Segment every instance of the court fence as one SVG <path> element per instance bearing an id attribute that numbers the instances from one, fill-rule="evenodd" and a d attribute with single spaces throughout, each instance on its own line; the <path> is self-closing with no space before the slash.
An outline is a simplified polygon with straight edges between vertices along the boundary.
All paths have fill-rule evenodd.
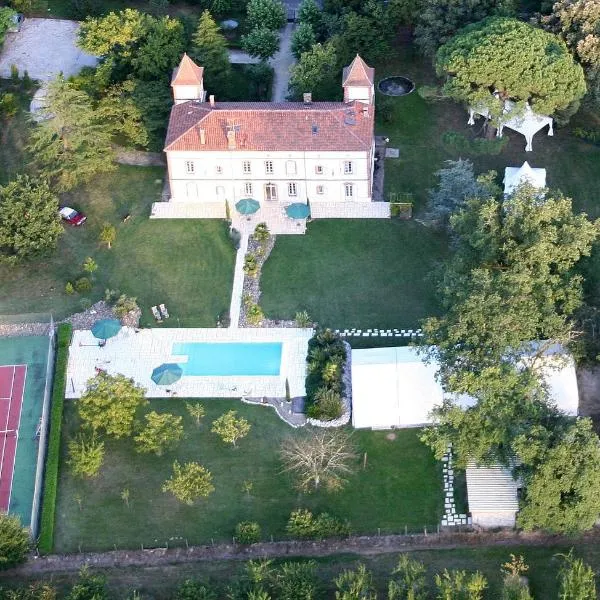
<path id="1" fill-rule="evenodd" d="M 10 337 L 33 336 L 48 335 L 54 328 L 54 321 L 51 313 L 20 313 L 18 314 L 0 314 L 0 337 Z"/>
<path id="2" fill-rule="evenodd" d="M 44 471 L 44 466 L 47 449 L 51 395 L 54 375 L 56 348 L 56 338 L 54 324 L 52 317 L 49 324 L 48 337 L 48 347 L 44 390 L 42 412 L 39 429 L 39 440 L 34 489 L 31 517 L 31 535 L 33 539 L 37 539 L 39 531 L 41 499 L 42 494 Z"/>
<path id="3" fill-rule="evenodd" d="M 66 373 L 68 358 L 68 352 L 72 334 L 72 326 L 68 324 L 61 324 L 58 328 L 56 344 L 56 356 L 50 408 L 49 412 L 50 422 L 46 455 L 44 460 L 37 462 L 43 466 L 45 461 L 45 470 L 43 480 L 43 495 L 41 505 L 41 519 L 35 536 L 38 540 L 38 548 L 41 553 L 49 553 L 53 550 L 54 536 L 55 514 L 60 453 L 61 432 L 64 398 L 66 383 Z M 44 447 L 40 442 L 40 448 Z"/>

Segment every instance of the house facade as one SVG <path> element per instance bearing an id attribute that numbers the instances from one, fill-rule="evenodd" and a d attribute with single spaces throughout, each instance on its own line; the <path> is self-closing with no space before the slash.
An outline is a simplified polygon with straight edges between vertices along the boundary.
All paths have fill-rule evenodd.
<path id="1" fill-rule="evenodd" d="M 337 206 L 370 204 L 372 200 L 373 177 L 375 157 L 374 128 L 374 71 L 358 55 L 344 71 L 342 84 L 344 95 L 344 102 L 312 102 L 310 94 L 306 94 L 303 102 L 272 103 L 268 102 L 220 102 L 211 95 L 206 101 L 202 69 L 185 54 L 171 81 L 174 100 L 165 144 L 170 192 L 169 204 L 184 205 L 199 218 L 221 216 L 233 211 L 238 200 L 249 198 L 256 200 L 264 207 L 283 209 L 291 203 L 309 203 L 313 213 L 325 212 L 327 216 L 349 216 L 342 211 L 335 215 Z"/>

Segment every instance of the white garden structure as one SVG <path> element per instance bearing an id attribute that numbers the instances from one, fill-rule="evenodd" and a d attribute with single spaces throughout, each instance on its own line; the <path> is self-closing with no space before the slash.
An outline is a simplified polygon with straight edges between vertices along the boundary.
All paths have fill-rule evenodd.
<path id="1" fill-rule="evenodd" d="M 516 109 L 516 104 L 510 100 L 505 102 L 502 116 L 499 121 L 496 136 L 502 138 L 503 128 L 509 128 L 523 135 L 526 140 L 525 151 L 533 151 L 532 144 L 533 136 L 544 127 L 549 126 L 548 135 L 553 137 L 553 119 L 548 116 L 535 113 L 527 102 L 524 112 Z M 468 125 L 475 125 L 474 116 L 478 115 L 486 118 L 490 118 L 490 112 L 486 107 L 470 107 Z"/>
<path id="2" fill-rule="evenodd" d="M 510 196 L 518 186 L 525 184 L 529 184 L 536 189 L 543 190 L 546 186 L 546 169 L 542 168 L 532 168 L 526 160 L 521 167 L 506 167 L 504 179 L 504 196 Z"/>

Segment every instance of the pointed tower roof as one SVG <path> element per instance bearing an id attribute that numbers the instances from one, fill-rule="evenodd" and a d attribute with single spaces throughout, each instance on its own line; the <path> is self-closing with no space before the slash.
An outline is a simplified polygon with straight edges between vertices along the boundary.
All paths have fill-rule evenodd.
<path id="1" fill-rule="evenodd" d="M 196 65 L 192 59 L 185 52 L 178 67 L 174 70 L 171 85 L 199 85 L 203 79 L 203 67 Z"/>
<path id="2" fill-rule="evenodd" d="M 355 58 L 349 66 L 343 69 L 343 77 L 342 86 L 365 86 L 369 87 L 373 85 L 374 81 L 374 74 L 375 70 L 367 65 L 361 57 L 357 54 Z"/>

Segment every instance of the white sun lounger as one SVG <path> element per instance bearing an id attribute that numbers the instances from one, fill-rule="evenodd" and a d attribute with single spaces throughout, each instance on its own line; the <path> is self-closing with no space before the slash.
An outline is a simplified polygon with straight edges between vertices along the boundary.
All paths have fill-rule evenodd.
<path id="1" fill-rule="evenodd" d="M 169 314 L 165 304 L 160 304 L 159 306 L 161 315 L 162 314 L 163 319 L 167 319 L 169 318 Z"/>
<path id="2" fill-rule="evenodd" d="M 161 322 L 162 320 L 162 318 L 157 306 L 152 306 L 151 309 L 153 315 L 156 320 L 156 321 Z"/>

